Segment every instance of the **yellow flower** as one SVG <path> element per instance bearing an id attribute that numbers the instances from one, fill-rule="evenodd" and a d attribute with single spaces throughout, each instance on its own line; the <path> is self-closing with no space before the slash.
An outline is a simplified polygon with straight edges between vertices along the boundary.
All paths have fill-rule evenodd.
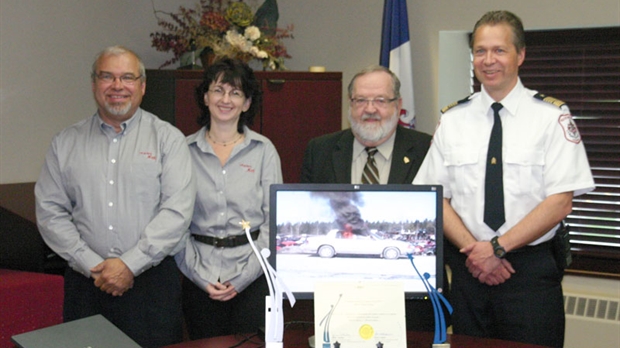
<path id="1" fill-rule="evenodd" d="M 231 4 L 227 9 L 225 15 L 226 20 L 233 24 L 237 25 L 241 27 L 245 27 L 249 26 L 252 22 L 254 18 L 251 8 L 246 4 L 242 2 L 236 2 Z"/>

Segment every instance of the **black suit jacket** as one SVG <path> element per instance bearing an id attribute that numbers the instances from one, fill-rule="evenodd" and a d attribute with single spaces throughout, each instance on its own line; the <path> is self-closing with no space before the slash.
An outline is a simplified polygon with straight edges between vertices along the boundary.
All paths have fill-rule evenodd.
<path id="1" fill-rule="evenodd" d="M 342 131 L 321 136 L 313 139 L 309 142 L 304 155 L 301 179 L 301 183 L 351 183 L 352 152 L 354 136 L 350 128 Z M 387 183 L 394 184 L 411 184 L 430 146 L 431 136 L 424 133 L 398 126 L 396 132 L 389 178 Z"/>

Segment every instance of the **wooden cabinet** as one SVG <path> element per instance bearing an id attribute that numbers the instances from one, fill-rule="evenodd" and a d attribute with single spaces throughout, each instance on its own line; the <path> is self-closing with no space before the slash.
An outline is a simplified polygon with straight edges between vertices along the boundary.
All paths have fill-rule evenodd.
<path id="1" fill-rule="evenodd" d="M 263 90 L 263 100 L 261 112 L 254 120 L 253 129 L 269 138 L 274 144 L 281 158 L 284 183 L 299 183 L 303 155 L 308 141 L 312 138 L 341 129 L 342 73 L 338 72 L 317 73 L 299 72 L 255 72 Z M 199 111 L 195 95 L 195 89 L 202 80 L 203 70 L 147 70 L 146 94 L 143 99 L 142 108 L 175 125 L 186 135 L 192 134 L 200 128 L 197 122 Z"/>

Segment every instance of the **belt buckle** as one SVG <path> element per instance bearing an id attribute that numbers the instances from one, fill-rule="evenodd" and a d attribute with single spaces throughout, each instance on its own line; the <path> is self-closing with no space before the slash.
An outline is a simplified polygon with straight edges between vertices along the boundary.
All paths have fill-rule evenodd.
<path id="1" fill-rule="evenodd" d="M 214 238 L 213 241 L 213 246 L 217 248 L 223 248 L 225 243 L 225 239 L 221 238 Z"/>

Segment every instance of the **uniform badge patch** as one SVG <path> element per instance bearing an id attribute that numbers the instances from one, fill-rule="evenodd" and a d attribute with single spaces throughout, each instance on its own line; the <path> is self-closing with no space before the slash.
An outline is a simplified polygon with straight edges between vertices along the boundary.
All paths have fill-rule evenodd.
<path id="1" fill-rule="evenodd" d="M 565 137 L 568 141 L 578 144 L 581 142 L 580 134 L 570 114 L 564 114 L 559 117 L 558 121 L 563 129 Z"/>

